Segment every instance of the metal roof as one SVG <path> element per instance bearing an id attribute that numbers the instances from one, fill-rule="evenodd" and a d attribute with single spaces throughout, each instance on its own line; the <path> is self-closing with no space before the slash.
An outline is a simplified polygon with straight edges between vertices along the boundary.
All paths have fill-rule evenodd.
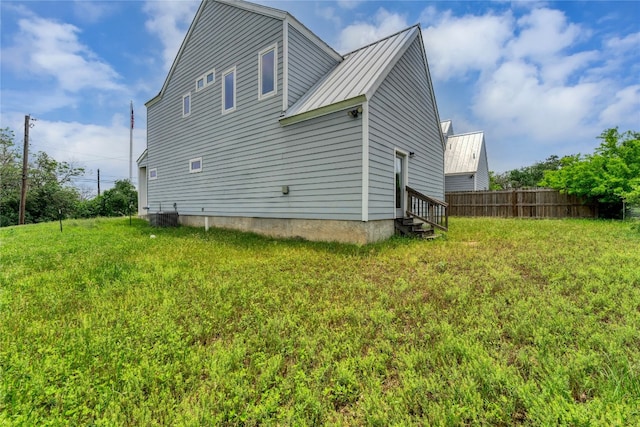
<path id="1" fill-rule="evenodd" d="M 484 139 L 483 131 L 470 133 L 449 136 L 447 139 L 444 160 L 445 158 L 445 174 L 454 174 L 473 173 L 477 172 Z"/>
<path id="2" fill-rule="evenodd" d="M 444 136 L 450 136 L 454 133 L 451 120 L 441 121 L 441 129 Z"/>
<path id="3" fill-rule="evenodd" d="M 299 115 L 352 100 L 354 104 L 369 99 L 395 64 L 418 34 L 420 28 L 416 25 L 386 38 L 345 55 L 344 60 L 333 69 L 292 106 L 288 109 L 283 119 Z"/>

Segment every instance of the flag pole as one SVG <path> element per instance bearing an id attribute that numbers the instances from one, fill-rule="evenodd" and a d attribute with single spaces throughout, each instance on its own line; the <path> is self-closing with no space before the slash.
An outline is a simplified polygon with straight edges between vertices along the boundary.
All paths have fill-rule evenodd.
<path id="1" fill-rule="evenodd" d="M 134 124 L 134 117 L 133 104 L 131 99 L 130 104 L 130 142 L 129 163 L 129 181 L 132 185 L 133 184 L 132 177 L 132 155 L 133 147 L 132 140 Z"/>

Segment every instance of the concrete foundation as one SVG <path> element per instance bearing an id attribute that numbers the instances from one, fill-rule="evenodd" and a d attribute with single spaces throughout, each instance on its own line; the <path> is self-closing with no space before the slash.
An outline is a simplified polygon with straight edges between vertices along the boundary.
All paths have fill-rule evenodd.
<path id="1" fill-rule="evenodd" d="M 362 244 L 377 242 L 391 237 L 394 233 L 394 219 L 363 222 L 359 221 L 329 220 L 261 218 L 179 215 L 179 224 L 194 227 L 212 227 L 232 229 L 249 232 L 253 232 L 267 236 L 282 238 L 301 238 L 306 240 Z"/>

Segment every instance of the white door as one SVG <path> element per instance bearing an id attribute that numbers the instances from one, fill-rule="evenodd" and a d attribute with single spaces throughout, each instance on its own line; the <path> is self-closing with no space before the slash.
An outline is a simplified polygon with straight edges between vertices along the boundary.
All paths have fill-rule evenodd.
<path id="1" fill-rule="evenodd" d="M 138 178 L 138 215 L 147 215 L 148 211 L 144 209 L 147 205 L 147 168 L 143 166 L 144 167 L 139 167 Z"/>
<path id="2" fill-rule="evenodd" d="M 407 172 L 406 165 L 406 156 L 400 153 L 396 152 L 395 159 L 395 214 L 396 218 L 401 218 L 405 216 L 406 208 L 406 193 L 405 188 L 407 184 L 406 179 Z"/>

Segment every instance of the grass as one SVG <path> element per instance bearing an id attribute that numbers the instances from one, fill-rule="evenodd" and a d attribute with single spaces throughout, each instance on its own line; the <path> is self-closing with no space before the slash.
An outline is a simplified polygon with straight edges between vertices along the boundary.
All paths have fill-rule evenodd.
<path id="1" fill-rule="evenodd" d="M 640 234 L 627 223 L 577 220 L 539 221 L 452 218 L 449 232 L 444 239 L 425 241 L 395 238 L 381 244 L 357 246 L 271 239 L 226 230 L 152 229 L 145 222 L 120 219 L 65 221 L 62 234 L 57 223 L 0 229 L 0 425 L 403 425 L 640 425 Z"/>

